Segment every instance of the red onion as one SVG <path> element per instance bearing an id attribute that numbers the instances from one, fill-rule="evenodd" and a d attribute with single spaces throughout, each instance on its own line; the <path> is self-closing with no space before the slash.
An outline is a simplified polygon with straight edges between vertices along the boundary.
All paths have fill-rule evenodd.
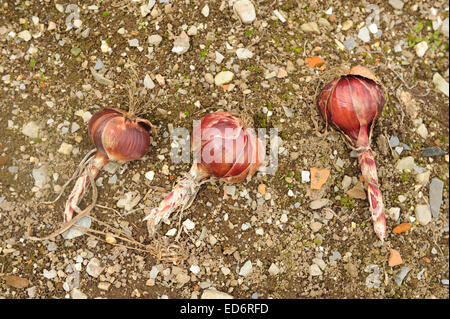
<path id="1" fill-rule="evenodd" d="M 367 68 L 360 66 L 356 66 L 350 70 L 347 74 L 343 75 L 327 84 L 322 90 L 318 96 L 317 101 L 319 109 L 324 120 L 338 128 L 356 150 L 358 154 L 358 158 L 363 177 L 368 184 L 367 188 L 368 196 L 372 218 L 376 235 L 383 241 L 386 233 L 386 225 L 384 207 L 381 191 L 379 190 L 377 173 L 373 154 L 370 147 L 372 133 L 376 120 L 381 112 L 385 102 L 383 94 L 382 88 L 375 77 Z"/>
<path id="2" fill-rule="evenodd" d="M 152 124 L 147 120 L 135 116 L 121 110 L 108 108 L 98 112 L 91 117 L 88 127 L 88 132 L 97 149 L 95 156 L 89 162 L 82 175 L 78 178 L 66 204 L 64 214 L 66 222 L 71 221 L 74 211 L 80 211 L 77 206 L 83 195 L 84 191 L 89 184 L 91 179 L 95 179 L 102 167 L 112 160 L 119 162 L 123 162 L 135 160 L 141 158 L 147 151 L 151 141 L 149 133 L 149 128 L 153 129 Z"/>
<path id="3" fill-rule="evenodd" d="M 250 180 L 264 160 L 265 152 L 263 144 L 257 137 L 254 131 L 246 128 L 236 114 L 225 112 L 217 112 L 208 114 L 201 118 L 199 127 L 194 127 L 194 135 L 192 140 L 194 163 L 186 177 L 181 178 L 170 194 L 165 197 L 158 207 L 153 209 L 144 219 L 148 221 L 150 231 L 154 232 L 161 219 L 167 220 L 172 212 L 179 208 L 183 210 L 191 204 L 200 186 L 207 177 L 215 177 L 228 183 L 236 183 L 245 179 Z"/>

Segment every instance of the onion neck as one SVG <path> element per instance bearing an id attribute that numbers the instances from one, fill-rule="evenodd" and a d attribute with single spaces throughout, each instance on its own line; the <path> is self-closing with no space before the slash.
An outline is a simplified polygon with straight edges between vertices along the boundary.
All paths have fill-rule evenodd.
<path id="1" fill-rule="evenodd" d="M 355 143 L 356 148 L 364 148 L 362 149 L 370 148 L 370 142 L 368 134 L 367 126 L 366 125 L 362 125 L 364 126 L 361 126 L 358 135 L 358 137 Z"/>

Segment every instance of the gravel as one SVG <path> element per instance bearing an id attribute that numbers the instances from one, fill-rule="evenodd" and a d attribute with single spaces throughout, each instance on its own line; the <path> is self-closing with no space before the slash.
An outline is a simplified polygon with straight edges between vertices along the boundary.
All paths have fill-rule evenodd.
<path id="1" fill-rule="evenodd" d="M 253 268 L 252 263 L 249 259 L 248 261 L 246 261 L 240 269 L 239 271 L 239 275 L 245 277 L 249 275 L 252 271 Z"/>
<path id="2" fill-rule="evenodd" d="M 417 205 L 415 209 L 415 215 L 417 220 L 421 225 L 425 226 L 429 223 L 430 223 L 432 218 L 430 206 L 428 205 Z"/>
<path id="3" fill-rule="evenodd" d="M 396 276 L 395 275 L 394 280 L 399 287 L 401 286 L 405 278 L 411 269 L 410 267 L 404 266 L 403 266 Z"/>
<path id="4" fill-rule="evenodd" d="M 434 219 L 438 219 L 439 217 L 439 212 L 442 202 L 442 200 L 444 184 L 441 180 L 435 177 L 431 181 L 429 191 L 429 199 L 432 215 Z"/>

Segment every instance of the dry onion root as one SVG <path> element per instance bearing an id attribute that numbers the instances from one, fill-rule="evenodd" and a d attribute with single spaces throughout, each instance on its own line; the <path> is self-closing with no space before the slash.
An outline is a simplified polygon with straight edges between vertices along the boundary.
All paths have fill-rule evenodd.
<path id="1" fill-rule="evenodd" d="M 338 128 L 343 135 L 350 143 L 352 147 L 356 149 L 362 175 L 367 184 L 367 194 L 370 206 L 371 215 L 374 225 L 374 230 L 378 238 L 383 241 L 386 234 L 386 224 L 384 206 L 382 196 L 379 185 L 374 157 L 370 146 L 373 129 L 377 118 L 380 114 L 385 103 L 382 88 L 375 76 L 366 68 L 361 66 L 356 66 L 347 73 L 330 82 L 322 89 L 317 98 L 317 104 L 321 114 L 326 122 Z"/>
<path id="2" fill-rule="evenodd" d="M 263 144 L 257 137 L 254 131 L 244 127 L 240 118 L 235 114 L 227 112 L 216 112 L 208 114 L 201 118 L 201 124 L 198 130 L 194 129 L 194 137 L 192 141 L 192 146 L 194 157 L 194 163 L 186 176 L 180 179 L 173 189 L 161 202 L 158 207 L 153 209 L 144 219 L 148 221 L 148 228 L 151 235 L 155 234 L 157 227 L 161 220 L 167 221 L 172 212 L 188 208 L 194 199 L 201 185 L 210 176 L 229 183 L 241 182 L 245 179 L 250 180 L 264 160 L 265 152 Z"/>

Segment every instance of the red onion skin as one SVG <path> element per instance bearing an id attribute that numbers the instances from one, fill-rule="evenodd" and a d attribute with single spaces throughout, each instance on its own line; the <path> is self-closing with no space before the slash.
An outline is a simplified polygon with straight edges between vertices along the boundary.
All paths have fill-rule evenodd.
<path id="1" fill-rule="evenodd" d="M 125 111 L 107 108 L 94 114 L 90 120 L 88 126 L 88 132 L 91 139 L 97 148 L 97 152 L 76 182 L 67 202 L 64 210 L 65 221 L 68 222 L 72 219 L 74 211 L 78 210 L 78 204 L 81 199 L 86 188 L 92 180 L 94 180 L 104 165 L 105 165 L 111 160 L 122 162 L 135 160 L 141 158 L 147 151 L 151 141 L 148 128 L 154 129 L 152 125 L 149 121 L 139 118 L 130 119 Z"/>
<path id="2" fill-rule="evenodd" d="M 210 175 L 229 183 L 239 182 L 247 178 L 251 178 L 264 160 L 265 155 L 263 146 L 256 136 L 255 132 L 244 127 L 242 122 L 237 115 L 227 112 L 216 112 L 205 115 L 201 120 L 201 149 L 196 148 L 194 141 L 193 146 L 194 159 L 198 161 L 198 168 L 206 172 Z M 214 155 L 213 161 L 205 161 L 205 150 L 213 151 Z M 234 134 L 233 139 L 226 135 L 231 132 Z M 208 134 L 209 129 L 214 132 Z M 210 135 L 216 133 L 213 138 Z"/>
<path id="3" fill-rule="evenodd" d="M 153 209 L 143 220 L 148 220 L 150 234 L 154 232 L 157 225 L 161 219 L 166 219 L 180 206 L 182 210 L 192 202 L 203 180 L 211 176 L 228 183 L 240 182 L 245 179 L 249 180 L 255 173 L 264 160 L 265 156 L 264 146 L 253 131 L 244 127 L 242 122 L 237 115 L 227 112 L 216 112 L 205 115 L 201 120 L 200 127 L 194 127 L 192 146 L 194 161 L 188 176 L 181 178 L 171 192 L 161 202 L 158 208 Z M 207 160 L 209 154 L 211 158 Z"/>
<path id="4" fill-rule="evenodd" d="M 372 73 L 368 69 L 359 66 L 354 68 L 346 75 L 344 75 L 330 82 L 323 88 L 318 97 L 317 101 L 320 112 L 325 121 L 338 128 L 357 151 L 358 153 L 358 159 L 363 177 L 367 183 L 367 190 L 371 213 L 375 232 L 379 238 L 383 241 L 386 233 L 386 225 L 383 200 L 378 184 L 378 180 L 374 157 L 370 145 L 373 128 L 378 117 L 381 112 L 385 102 L 382 90 Z"/>

